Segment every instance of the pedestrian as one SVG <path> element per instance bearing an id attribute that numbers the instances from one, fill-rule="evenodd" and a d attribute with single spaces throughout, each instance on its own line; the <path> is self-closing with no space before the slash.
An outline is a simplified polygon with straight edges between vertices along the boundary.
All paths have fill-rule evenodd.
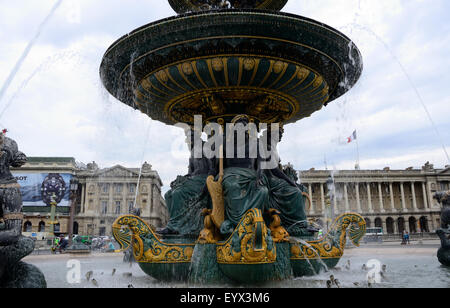
<path id="1" fill-rule="evenodd" d="M 405 244 L 410 244 L 410 236 L 407 230 L 405 233 Z"/>
<path id="2" fill-rule="evenodd" d="M 60 254 L 67 248 L 68 244 L 68 239 L 67 239 L 63 236 L 61 236 L 61 238 L 59 242 L 59 250 Z"/>

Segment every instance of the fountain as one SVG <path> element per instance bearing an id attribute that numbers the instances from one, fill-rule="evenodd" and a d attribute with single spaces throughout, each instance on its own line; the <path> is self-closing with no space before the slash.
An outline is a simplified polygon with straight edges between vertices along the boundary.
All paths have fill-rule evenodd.
<path id="1" fill-rule="evenodd" d="M 434 197 L 438 202 L 442 204 L 443 208 L 441 216 L 441 227 L 436 232 L 441 240 L 441 246 L 437 254 L 438 259 L 441 264 L 450 267 L 450 190 L 445 192 L 439 192 L 435 193 Z"/>
<path id="2" fill-rule="evenodd" d="M 305 213 L 305 203 L 308 199 L 307 189 L 296 181 L 291 172 L 279 168 L 276 147 L 283 134 L 283 126 L 308 117 L 345 93 L 358 81 L 362 71 L 362 57 L 356 46 L 342 33 L 322 23 L 300 16 L 280 12 L 288 0 L 217 1 L 213 0 L 169 0 L 170 5 L 179 15 L 142 26 L 119 39 L 105 52 L 99 74 L 106 89 L 120 101 L 158 121 L 170 125 L 183 123 L 191 153 L 188 175 L 177 177 L 166 196 L 171 221 L 165 229 L 155 231 L 137 216 L 127 215 L 117 218 L 113 225 L 113 234 L 124 250 L 132 247 L 134 257 L 143 271 L 158 280 L 213 284 L 234 283 L 252 284 L 317 274 L 323 268 L 334 268 L 343 255 L 348 233 L 356 246 L 365 233 L 365 220 L 357 213 L 347 213 L 336 217 L 324 238 L 317 239 L 315 229 L 308 225 Z M 235 127 L 245 127 L 243 146 L 235 136 Z M 263 168 L 264 158 L 276 161 L 275 166 Z M 258 144 L 257 156 L 252 157 L 252 140 Z M 208 135 L 207 142 L 201 139 L 202 131 Z M 251 131 L 259 125 L 259 131 Z M 237 155 L 241 149 L 244 156 Z"/>
<path id="3" fill-rule="evenodd" d="M 0 288 L 46 288 L 46 281 L 44 276 L 39 269 L 32 265 L 19 261 L 33 252 L 34 248 L 34 243 L 33 239 L 22 236 L 22 223 L 23 219 L 21 194 L 19 185 L 10 172 L 10 166 L 19 167 L 25 163 L 27 159 L 25 155 L 18 150 L 17 143 L 0 132 L 0 146 L 1 150 L 0 159 L 0 191 L 1 197 L 0 220 Z"/>

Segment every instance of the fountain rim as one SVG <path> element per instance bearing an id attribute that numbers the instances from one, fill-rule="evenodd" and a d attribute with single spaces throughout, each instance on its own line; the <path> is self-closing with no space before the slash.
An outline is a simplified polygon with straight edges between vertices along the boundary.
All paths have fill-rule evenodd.
<path id="1" fill-rule="evenodd" d="M 334 28 L 323 23 L 303 16 L 283 12 L 253 9 L 226 9 L 222 10 L 213 10 L 187 13 L 169 17 L 146 24 L 124 35 L 115 41 L 106 51 L 102 59 L 100 67 L 100 77 L 104 86 L 109 93 L 121 102 L 135 109 L 139 109 L 134 101 L 127 99 L 123 92 L 118 92 L 117 87 L 121 82 L 123 72 L 129 70 L 135 62 L 146 57 L 152 52 L 166 48 L 175 46 L 184 42 L 174 38 L 172 43 L 169 41 L 159 45 L 158 38 L 164 35 L 165 30 L 172 31 L 172 27 L 184 29 L 182 25 L 186 24 L 186 30 L 199 25 L 206 19 L 214 20 L 215 18 L 236 20 L 244 26 L 247 18 L 251 26 L 252 16 L 258 21 L 268 17 L 273 23 L 278 21 L 283 25 L 292 24 L 309 28 L 322 37 L 329 37 L 331 41 L 327 47 L 328 51 L 316 46 L 318 44 L 303 43 L 302 38 L 295 38 L 297 35 L 295 31 L 287 37 L 277 39 L 276 34 L 257 36 L 253 36 L 245 32 L 226 35 L 222 34 L 218 37 L 252 37 L 260 39 L 277 40 L 288 44 L 292 44 L 306 48 L 326 58 L 331 61 L 339 74 L 334 77 L 331 72 L 328 76 L 335 79 L 327 101 L 322 104 L 327 105 L 347 92 L 358 82 L 363 70 L 363 62 L 361 52 L 353 41 L 344 34 Z M 134 57 L 133 48 L 127 48 L 129 42 L 138 42 L 142 36 L 154 45 L 152 49 L 142 50 Z M 215 36 L 203 35 L 195 39 L 191 38 L 185 42 L 214 39 Z M 122 63 L 121 65 L 114 64 L 117 57 Z M 274 57 L 274 55 L 259 54 L 263 57 Z M 300 61 L 299 63 L 313 71 L 315 71 Z M 120 59 L 120 57 L 124 58 L 130 57 L 130 61 Z M 341 83 L 348 79 L 348 86 Z M 280 57 L 280 61 L 288 61 L 284 57 Z M 223 21 L 215 26 L 221 25 L 226 26 Z M 308 117 L 318 109 L 304 116 Z M 297 63 L 297 58 L 289 60 Z M 345 67 L 340 66 L 346 63 L 350 64 Z M 114 66 L 120 70 L 113 71 Z M 151 118 L 150 114 L 141 110 Z M 168 124 L 165 120 L 161 122 Z M 152 33 L 151 37 L 147 33 Z M 185 59 L 180 57 L 180 61 Z M 332 48 L 334 44 L 336 48 Z"/>
<path id="2" fill-rule="evenodd" d="M 315 26 L 320 26 L 349 42 L 353 42 L 354 41 L 340 31 L 322 22 L 303 16 L 291 13 L 258 9 L 223 9 L 221 10 L 212 10 L 196 12 L 191 12 L 168 17 L 158 20 L 149 23 L 141 26 L 122 36 L 111 44 L 106 51 L 102 59 L 104 60 L 107 55 L 118 45 L 124 40 L 128 39 L 133 36 L 144 30 L 148 30 L 153 27 L 158 27 L 167 22 L 178 21 L 187 18 L 204 15 L 219 15 L 250 14 L 255 13 L 255 15 L 270 15 L 287 18 L 312 24 Z"/>

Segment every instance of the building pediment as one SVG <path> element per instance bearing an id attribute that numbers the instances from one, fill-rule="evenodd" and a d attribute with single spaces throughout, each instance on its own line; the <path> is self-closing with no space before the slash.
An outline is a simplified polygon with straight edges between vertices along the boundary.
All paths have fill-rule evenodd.
<path id="1" fill-rule="evenodd" d="M 450 175 L 450 167 L 448 167 L 444 169 L 439 171 L 438 174 L 439 175 Z"/>
<path id="2" fill-rule="evenodd" d="M 134 177 L 139 176 L 139 174 L 131 170 L 119 165 L 106 169 L 103 169 L 99 171 L 97 175 L 100 177 Z"/>

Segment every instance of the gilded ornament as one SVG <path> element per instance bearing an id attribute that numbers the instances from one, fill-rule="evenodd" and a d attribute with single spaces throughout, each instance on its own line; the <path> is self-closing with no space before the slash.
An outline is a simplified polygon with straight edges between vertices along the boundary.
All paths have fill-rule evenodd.
<path id="1" fill-rule="evenodd" d="M 271 222 L 269 226 L 269 228 L 271 231 L 271 235 L 275 243 L 284 242 L 288 242 L 289 240 L 289 234 L 283 226 L 281 226 L 281 219 L 279 215 L 280 213 L 278 210 L 274 209 L 270 209 L 268 212 L 271 218 Z"/>
<path id="2" fill-rule="evenodd" d="M 187 75 L 191 75 L 193 72 L 193 68 L 191 63 L 190 62 L 186 62 L 182 64 L 182 69 L 183 73 Z"/>
<path id="3" fill-rule="evenodd" d="M 217 262 L 223 264 L 262 264 L 275 262 L 276 258 L 276 247 L 272 238 L 270 235 L 262 217 L 262 212 L 258 209 L 252 209 L 246 213 L 228 240 L 222 244 L 217 244 L 216 248 L 217 256 Z"/>
<path id="4" fill-rule="evenodd" d="M 285 63 L 281 61 L 276 61 L 274 64 L 273 68 L 273 72 L 277 74 L 281 73 L 285 65 Z"/>
<path id="5" fill-rule="evenodd" d="M 163 70 L 161 70 L 156 73 L 156 77 L 161 81 L 163 82 L 167 82 L 168 81 L 168 77 L 165 71 Z"/>
<path id="6" fill-rule="evenodd" d="M 356 213 L 348 213 L 340 216 L 336 219 L 330 229 L 329 233 L 321 240 L 307 242 L 307 245 L 303 243 L 295 243 L 291 244 L 291 260 L 302 259 L 316 259 L 319 257 L 322 259 L 339 258 L 343 256 L 344 250 L 347 240 L 347 229 L 349 229 L 348 233 L 352 242 L 355 246 L 359 246 L 360 241 L 366 232 L 366 223 L 363 217 Z"/>
<path id="7" fill-rule="evenodd" d="M 298 79 L 304 79 L 309 75 L 310 71 L 307 69 L 303 67 L 299 67 L 297 75 Z"/>
<path id="8" fill-rule="evenodd" d="M 120 245 L 122 250 L 126 250 L 131 246 L 133 249 L 133 254 L 138 262 L 147 263 L 187 263 L 191 261 L 192 253 L 193 255 L 194 244 L 170 244 L 161 242 L 150 227 L 138 216 L 130 215 L 123 215 L 116 219 L 112 226 L 113 232 L 113 236 Z"/>
<path id="9" fill-rule="evenodd" d="M 255 60 L 251 58 L 245 58 L 243 62 L 244 69 L 248 71 L 253 70 L 256 64 Z"/>
<path id="10" fill-rule="evenodd" d="M 317 76 L 314 81 L 313 86 L 316 88 L 320 86 L 322 84 L 324 80 L 323 80 L 322 76 Z"/>
<path id="11" fill-rule="evenodd" d="M 213 58 L 211 61 L 213 69 L 218 72 L 222 71 L 224 67 L 224 64 L 222 59 L 220 58 Z"/>

